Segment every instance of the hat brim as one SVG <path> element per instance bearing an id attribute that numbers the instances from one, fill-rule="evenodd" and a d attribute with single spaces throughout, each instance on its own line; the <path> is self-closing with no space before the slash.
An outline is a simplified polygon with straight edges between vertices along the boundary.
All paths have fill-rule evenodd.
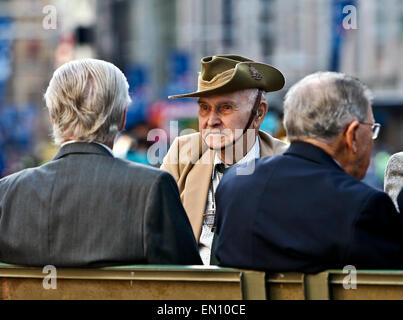
<path id="1" fill-rule="evenodd" d="M 285 84 L 285 79 L 282 73 L 278 69 L 266 64 L 254 62 L 241 62 L 236 65 L 233 76 L 227 81 L 219 86 L 210 89 L 197 91 L 189 93 L 169 96 L 168 98 L 201 97 L 232 92 L 240 90 L 257 88 L 256 89 L 263 89 L 266 92 L 271 92 L 281 90 Z M 261 77 L 257 76 L 254 77 L 251 70 L 251 67 L 255 68 Z"/>

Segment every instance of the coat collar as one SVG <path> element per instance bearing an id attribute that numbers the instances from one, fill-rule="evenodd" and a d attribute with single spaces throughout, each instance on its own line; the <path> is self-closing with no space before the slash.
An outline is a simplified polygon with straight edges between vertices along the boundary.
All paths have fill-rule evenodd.
<path id="1" fill-rule="evenodd" d="M 342 167 L 337 163 L 335 159 L 321 148 L 309 143 L 301 141 L 294 141 L 283 155 L 293 155 L 313 161 L 318 163 L 330 165 L 340 170 L 344 171 Z"/>
<path id="2" fill-rule="evenodd" d="M 287 144 L 283 143 L 278 140 L 277 140 L 272 137 L 267 133 L 263 131 L 259 130 L 258 136 L 259 140 L 260 152 L 260 157 L 264 157 L 271 156 L 278 154 L 282 154 L 287 148 Z"/>
<path id="3" fill-rule="evenodd" d="M 108 150 L 101 145 L 96 143 L 80 142 L 73 142 L 75 143 L 70 143 L 65 145 L 61 147 L 53 159 L 54 160 L 60 159 L 60 158 L 64 157 L 69 154 L 96 154 L 111 157 L 113 157 Z"/>

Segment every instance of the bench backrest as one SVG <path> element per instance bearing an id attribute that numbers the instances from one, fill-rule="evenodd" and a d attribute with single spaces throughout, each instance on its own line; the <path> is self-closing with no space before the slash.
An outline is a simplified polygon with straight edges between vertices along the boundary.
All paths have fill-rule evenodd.
<path id="1" fill-rule="evenodd" d="M 292 272 L 267 274 L 263 272 L 230 268 L 194 266 L 178 266 L 142 265 L 87 269 L 81 268 L 55 268 L 56 274 L 52 274 L 52 268 L 48 269 L 9 265 L 0 263 L 0 299 L 147 299 L 190 300 L 194 299 L 203 300 L 240 300 L 245 299 L 260 300 L 264 299 L 281 300 L 288 300 L 292 299 L 301 300 L 323 300 L 330 299 L 339 300 L 362 299 L 403 299 L 403 271 L 395 270 L 360 270 L 355 273 L 345 273 L 341 270 L 330 270 L 313 275 Z M 52 277 L 56 276 L 56 283 Z"/>
<path id="2" fill-rule="evenodd" d="M 46 269 L 0 264 L 0 299 L 150 299 L 163 299 L 178 300 L 185 299 L 216 300 L 266 299 L 265 286 L 265 274 L 261 272 L 228 268 L 189 266 L 162 266 L 144 265 L 113 267 L 94 269 L 84 269 L 56 268 L 52 275 L 52 268 Z M 56 283 L 52 278 L 55 274 Z"/>

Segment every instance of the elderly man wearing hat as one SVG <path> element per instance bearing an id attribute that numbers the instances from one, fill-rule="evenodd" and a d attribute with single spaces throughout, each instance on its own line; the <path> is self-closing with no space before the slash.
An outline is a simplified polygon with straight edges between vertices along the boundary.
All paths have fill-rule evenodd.
<path id="1" fill-rule="evenodd" d="M 163 161 L 161 168 L 171 173 L 177 182 L 184 207 L 191 223 L 194 234 L 199 246 L 199 252 L 205 266 L 216 262 L 211 253 L 213 244 L 215 223 L 215 191 L 223 174 L 228 167 L 236 163 L 248 163 L 249 160 L 283 153 L 287 147 L 285 143 L 258 129 L 268 111 L 268 105 L 262 92 L 270 92 L 279 90 L 283 88 L 285 81 L 284 77 L 280 71 L 270 65 L 259 63 L 244 57 L 233 55 L 218 55 L 201 58 L 201 70 L 198 81 L 198 91 L 169 97 L 171 98 L 198 97 L 199 111 L 198 119 L 200 132 L 179 137 L 175 139 Z"/>

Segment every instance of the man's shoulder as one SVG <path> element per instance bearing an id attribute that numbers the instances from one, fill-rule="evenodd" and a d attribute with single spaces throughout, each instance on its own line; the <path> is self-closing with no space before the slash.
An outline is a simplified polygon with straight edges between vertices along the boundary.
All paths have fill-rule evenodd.
<path id="1" fill-rule="evenodd" d="M 172 145 L 177 147 L 179 151 L 183 149 L 185 147 L 193 146 L 198 148 L 202 147 L 203 141 L 199 132 L 189 134 L 176 137 Z"/>
<path id="2" fill-rule="evenodd" d="M 45 170 L 44 172 L 44 168 L 45 164 L 39 167 L 27 168 L 19 171 L 6 176 L 0 179 L 0 197 L 8 195 L 16 191 L 28 190 L 40 188 L 40 184 L 47 178 Z"/>
<path id="3" fill-rule="evenodd" d="M 190 134 L 177 137 L 175 139 L 172 143 L 166 155 L 165 155 L 161 169 L 165 170 L 173 174 L 176 179 L 180 178 L 177 175 L 182 171 L 184 167 L 197 162 L 203 154 L 208 148 L 204 143 L 199 132 Z"/>
<path id="4" fill-rule="evenodd" d="M 347 207 L 348 205 L 352 206 L 355 205 L 360 208 L 361 208 L 370 202 L 370 200 L 375 200 L 379 201 L 390 200 L 388 195 L 381 190 L 376 189 L 363 181 L 356 178 L 342 170 L 329 167 L 325 172 L 320 171 L 315 180 L 318 185 L 317 190 L 318 194 L 326 194 L 327 197 L 331 198 L 335 201 L 343 201 Z"/>
<path id="5" fill-rule="evenodd" d="M 16 182 L 17 181 L 28 178 L 37 171 L 40 167 L 36 167 L 34 168 L 30 168 L 24 169 L 20 171 L 13 173 L 4 177 L 0 179 L 0 187 L 6 187 Z"/>
<path id="6" fill-rule="evenodd" d="M 263 176 L 272 171 L 274 181 L 289 179 L 294 183 L 302 182 L 305 190 L 310 189 L 310 184 L 324 193 L 337 194 L 345 194 L 347 195 L 355 193 L 358 197 L 365 197 L 373 195 L 382 195 L 384 192 L 373 187 L 347 173 L 343 170 L 335 165 L 319 165 L 316 163 L 302 158 L 298 158 L 285 154 L 256 159 L 254 176 Z"/>
<path id="7" fill-rule="evenodd" d="M 287 143 L 270 135 L 270 134 L 264 131 L 260 130 L 259 131 L 259 136 L 261 144 L 261 153 L 262 157 L 275 155 L 284 153 L 287 149 L 289 146 Z"/>
<path id="8" fill-rule="evenodd" d="M 150 180 L 157 179 L 162 176 L 169 175 L 168 173 L 162 170 L 146 165 L 119 158 L 113 158 L 114 163 L 113 167 L 117 168 L 115 170 L 126 172 L 127 175 L 134 176 L 150 181 Z"/>

